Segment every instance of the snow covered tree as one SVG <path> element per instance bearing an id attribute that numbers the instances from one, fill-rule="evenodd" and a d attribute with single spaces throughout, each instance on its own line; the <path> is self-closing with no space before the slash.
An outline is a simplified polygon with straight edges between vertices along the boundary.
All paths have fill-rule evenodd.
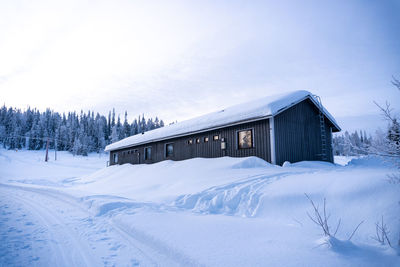
<path id="1" fill-rule="evenodd" d="M 397 114 L 395 114 L 389 102 L 386 102 L 384 107 L 375 102 L 380 110 L 383 117 L 388 123 L 387 131 L 386 133 L 382 133 L 378 136 L 380 137 L 379 142 L 373 143 L 370 147 L 372 153 L 379 155 L 393 162 L 398 169 L 397 173 L 389 175 L 390 181 L 396 184 L 400 184 L 400 131 L 399 118 Z M 400 81 L 393 77 L 392 83 L 400 92 Z M 400 237 L 399 235 L 398 245 L 400 250 Z"/>
<path id="2" fill-rule="evenodd" d="M 387 133 L 380 136 L 380 141 L 371 146 L 371 152 L 389 159 L 397 166 L 400 172 L 400 127 L 398 115 L 394 114 L 393 109 L 388 101 L 385 104 L 385 106 L 382 106 L 375 102 L 380 110 L 383 117 L 388 123 L 387 129 Z M 394 78 L 392 82 L 395 86 L 400 92 L 400 81 Z M 400 183 L 400 173 L 395 175 L 398 183 Z"/>
<path id="3" fill-rule="evenodd" d="M 138 123 L 137 118 L 130 124 L 128 120 L 128 115 L 125 111 L 125 117 L 122 125 L 119 114 L 116 122 L 116 114 L 114 109 L 108 113 L 108 118 L 97 113 L 95 117 L 93 110 L 86 113 L 82 111 L 78 114 L 75 112 L 71 112 L 60 114 L 47 108 L 43 113 L 29 107 L 23 113 L 20 109 L 7 108 L 4 104 L 0 109 L 0 143 L 4 148 L 13 149 L 17 149 L 24 148 L 32 150 L 45 149 L 47 137 L 50 141 L 49 146 L 54 149 L 57 145 L 57 150 L 62 150 L 69 151 L 75 154 L 86 155 L 91 152 L 102 152 L 107 144 L 117 141 L 140 132 L 139 129 L 144 131 L 160 127 L 163 124 L 161 120 L 157 126 L 158 117 L 154 122 L 151 117 L 146 121 L 143 114 Z"/>
<path id="4" fill-rule="evenodd" d="M 112 126 L 112 130 L 110 139 L 112 143 L 115 142 L 119 141 L 119 138 L 117 130 L 117 126 L 115 124 L 113 128 Z"/>
<path id="5" fill-rule="evenodd" d="M 127 113 L 127 111 L 125 111 L 125 115 L 123 127 L 123 132 L 124 138 L 129 137 L 131 134 L 131 128 L 128 122 Z"/>
<path id="6" fill-rule="evenodd" d="M 131 125 L 131 135 L 133 135 L 138 134 L 139 130 L 138 132 L 138 124 L 137 119 L 134 119 L 134 120 Z"/>

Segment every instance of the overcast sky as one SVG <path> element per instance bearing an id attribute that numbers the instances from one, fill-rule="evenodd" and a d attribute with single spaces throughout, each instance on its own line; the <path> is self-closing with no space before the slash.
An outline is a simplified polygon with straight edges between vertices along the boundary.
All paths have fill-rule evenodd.
<path id="1" fill-rule="evenodd" d="M 400 1 L 234 1 L 116 1 L 15 1 L 0 1 L 0 102 L 23 109 L 29 106 L 43 110 L 48 107 L 56 111 L 91 110 L 105 114 L 114 106 L 121 115 L 126 109 L 131 119 L 141 113 L 150 116 L 158 116 L 168 122 L 179 121 L 259 97 L 294 90 L 308 90 L 321 96 L 323 103 L 345 129 L 365 128 L 372 129 L 379 123 L 378 111 L 372 100 L 382 103 L 389 99 L 393 106 L 400 110 L 400 94 L 391 84 L 392 74 L 400 78 Z"/>

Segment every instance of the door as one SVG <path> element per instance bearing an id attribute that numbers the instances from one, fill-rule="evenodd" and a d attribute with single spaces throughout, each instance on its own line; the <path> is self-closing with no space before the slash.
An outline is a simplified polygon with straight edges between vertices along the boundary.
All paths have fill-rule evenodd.
<path id="1" fill-rule="evenodd" d="M 133 152 L 133 164 L 140 164 L 140 153 L 136 148 Z"/>

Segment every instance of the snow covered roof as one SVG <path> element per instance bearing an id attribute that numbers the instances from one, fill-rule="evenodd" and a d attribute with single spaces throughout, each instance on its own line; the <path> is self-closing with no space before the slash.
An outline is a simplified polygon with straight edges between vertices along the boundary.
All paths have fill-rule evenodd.
<path id="1" fill-rule="evenodd" d="M 319 106 L 316 97 L 307 91 L 301 90 L 283 94 L 276 95 L 260 98 L 253 101 L 237 105 L 215 112 L 153 130 L 144 133 L 131 136 L 106 146 L 105 151 L 110 151 L 136 145 L 163 140 L 210 130 L 220 128 L 229 125 L 242 123 L 255 120 L 262 119 L 274 116 L 286 109 L 308 98 L 317 106 Z M 326 109 L 322 107 L 322 111 L 325 115 L 336 128 L 340 132 L 340 128 L 334 118 Z"/>

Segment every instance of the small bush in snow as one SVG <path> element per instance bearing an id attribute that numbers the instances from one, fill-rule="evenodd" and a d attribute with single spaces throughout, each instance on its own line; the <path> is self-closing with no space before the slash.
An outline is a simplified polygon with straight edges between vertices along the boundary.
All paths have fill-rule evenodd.
<path id="1" fill-rule="evenodd" d="M 376 222 L 376 236 L 372 238 L 380 243 L 380 244 L 385 245 L 386 242 L 391 248 L 392 246 L 388 237 L 389 233 L 389 231 L 386 224 L 384 222 L 383 215 L 381 221 L 382 222 Z"/>
<path id="2" fill-rule="evenodd" d="M 335 237 L 339 229 L 341 223 L 341 219 L 340 218 L 335 229 L 333 232 L 328 222 L 329 218 L 330 218 L 330 214 L 327 214 L 326 207 L 326 200 L 324 197 L 322 212 L 319 207 L 320 206 L 315 205 L 314 201 L 310 198 L 308 194 L 304 194 L 310 202 L 313 208 L 314 213 L 315 214 L 311 215 L 307 212 L 308 217 L 317 225 L 320 227 L 323 232 L 324 236 L 329 237 Z M 348 241 L 350 241 L 360 226 L 364 221 L 361 221 L 353 231 L 351 235 L 349 236 Z"/>

